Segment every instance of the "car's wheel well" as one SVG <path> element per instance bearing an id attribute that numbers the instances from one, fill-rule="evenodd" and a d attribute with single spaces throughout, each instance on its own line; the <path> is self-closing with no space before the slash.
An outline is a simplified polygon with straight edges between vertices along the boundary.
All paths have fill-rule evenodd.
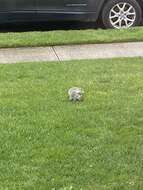
<path id="1" fill-rule="evenodd" d="M 143 0 L 136 0 L 139 4 L 141 7 L 143 12 Z"/>

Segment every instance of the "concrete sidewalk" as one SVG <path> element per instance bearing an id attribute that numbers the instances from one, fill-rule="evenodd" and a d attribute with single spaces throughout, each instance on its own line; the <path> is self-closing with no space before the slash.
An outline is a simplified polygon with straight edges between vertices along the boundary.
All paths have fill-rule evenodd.
<path id="1" fill-rule="evenodd" d="M 86 59 L 94 59 L 105 58 L 126 57 L 139 57 L 139 56 L 143 57 L 143 42 L 136 42 L 134 43 L 125 43 L 105 44 L 100 44 L 80 45 L 76 45 L 56 46 L 49 47 L 19 48 L 14 48 L 0 49 L 0 63 L 7 63 L 9 64 L 18 62 L 49 61 L 58 61 Z"/>

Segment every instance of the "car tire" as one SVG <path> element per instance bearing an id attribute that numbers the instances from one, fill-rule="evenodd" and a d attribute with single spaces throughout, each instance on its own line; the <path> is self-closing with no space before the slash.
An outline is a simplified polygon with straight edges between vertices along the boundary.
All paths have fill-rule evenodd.
<path id="1" fill-rule="evenodd" d="M 130 27 L 139 25 L 141 22 L 142 16 L 142 12 L 141 7 L 137 1 L 135 0 L 109 0 L 105 5 L 102 12 L 102 20 L 105 27 L 106 28 L 114 28 L 118 29 L 123 28 L 130 28 Z"/>

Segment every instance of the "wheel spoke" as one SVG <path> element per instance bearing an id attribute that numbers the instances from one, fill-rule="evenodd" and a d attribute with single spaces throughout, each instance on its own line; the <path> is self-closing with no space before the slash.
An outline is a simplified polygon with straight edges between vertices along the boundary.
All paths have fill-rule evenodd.
<path id="1" fill-rule="evenodd" d="M 114 15 L 109 17 L 111 18 L 109 19 L 118 18 L 118 15 Z"/>
<path id="2" fill-rule="evenodd" d="M 114 26 L 115 25 L 120 22 L 120 19 L 118 19 L 118 20 L 114 22 Z"/>
<path id="3" fill-rule="evenodd" d="M 122 9 L 122 11 L 124 11 L 127 4 L 125 3 L 124 2 Z"/>
<path id="4" fill-rule="evenodd" d="M 122 9 L 120 6 L 120 4 L 117 4 L 117 8 L 118 8 L 120 12 Z"/>
<path id="5" fill-rule="evenodd" d="M 125 27 L 128 28 L 128 24 L 127 19 L 123 20 L 125 21 Z"/>
<path id="6" fill-rule="evenodd" d="M 131 16 L 131 15 L 135 16 L 136 15 L 133 11 L 132 13 L 128 13 L 127 16 Z"/>
<path id="7" fill-rule="evenodd" d="M 119 20 L 119 28 L 121 28 L 122 24 L 122 20 Z"/>
<path id="8" fill-rule="evenodd" d="M 132 9 L 134 8 L 131 6 L 127 9 L 129 10 L 126 10 L 125 14 L 126 12 L 128 14 L 131 10 Z"/>
<path id="9" fill-rule="evenodd" d="M 131 22 L 135 20 L 134 19 L 126 18 L 126 20 Z"/>
<path id="10" fill-rule="evenodd" d="M 116 15 L 118 13 L 113 9 L 110 11 Z"/>

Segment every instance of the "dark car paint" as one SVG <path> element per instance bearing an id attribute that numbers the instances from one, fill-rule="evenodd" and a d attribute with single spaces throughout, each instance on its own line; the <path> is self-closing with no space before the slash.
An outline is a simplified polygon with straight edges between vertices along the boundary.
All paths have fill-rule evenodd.
<path id="1" fill-rule="evenodd" d="M 36 20 L 37 21 L 44 20 L 48 21 L 49 20 L 92 20 L 96 21 L 103 5 L 106 0 L 0 0 L 0 21 L 1 23 L 5 22 L 20 21 L 32 21 Z"/>

